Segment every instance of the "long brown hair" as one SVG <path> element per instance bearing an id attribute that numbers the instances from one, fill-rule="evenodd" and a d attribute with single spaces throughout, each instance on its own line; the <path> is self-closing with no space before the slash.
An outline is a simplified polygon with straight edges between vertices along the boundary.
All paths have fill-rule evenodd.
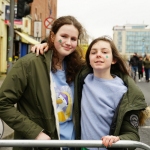
<path id="1" fill-rule="evenodd" d="M 51 39 L 52 34 L 56 34 L 60 28 L 61 27 L 64 25 L 72 25 L 77 29 L 79 33 L 78 38 L 78 42 L 76 50 L 72 53 L 64 58 L 64 59 L 66 63 L 66 82 L 69 83 L 70 83 L 75 80 L 75 77 L 81 67 L 84 63 L 82 52 L 82 48 L 79 46 L 79 42 L 80 42 L 84 39 L 86 32 L 85 30 L 79 22 L 72 16 L 63 16 L 57 19 L 56 19 L 52 25 L 51 31 L 47 42 L 50 50 L 53 50 L 52 65 L 52 69 L 50 69 L 54 72 L 58 71 L 57 70 L 55 66 L 55 64 L 59 61 L 59 59 L 57 51 L 54 46 L 54 44 Z M 57 62 L 56 61 L 57 59 Z"/>
<path id="2" fill-rule="evenodd" d="M 93 68 L 91 67 L 89 57 L 92 46 L 99 41 L 104 41 L 109 43 L 112 50 L 113 60 L 116 60 L 116 63 L 111 65 L 111 69 L 110 72 L 112 73 L 116 72 L 120 72 L 124 74 L 129 75 L 127 68 L 125 64 L 125 62 L 122 57 L 119 53 L 112 39 L 108 36 L 101 36 L 103 37 L 96 38 L 96 39 L 92 41 L 87 50 L 86 55 L 86 61 L 87 65 L 91 71 L 92 72 L 93 72 Z"/>

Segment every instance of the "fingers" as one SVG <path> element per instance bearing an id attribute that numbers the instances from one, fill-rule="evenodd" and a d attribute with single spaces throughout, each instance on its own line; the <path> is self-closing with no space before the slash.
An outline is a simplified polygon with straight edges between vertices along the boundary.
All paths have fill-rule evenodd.
<path id="1" fill-rule="evenodd" d="M 34 139 L 39 140 L 51 140 L 51 138 L 46 134 L 42 132 L 38 133 L 40 134 Z"/>
<path id="2" fill-rule="evenodd" d="M 36 45 L 35 45 L 31 48 L 31 52 L 34 53 L 36 52 Z"/>
<path id="3" fill-rule="evenodd" d="M 48 51 L 48 44 L 47 43 L 43 43 L 42 45 L 41 43 L 40 52 L 40 53 L 44 53 L 44 52 Z"/>
<path id="4" fill-rule="evenodd" d="M 48 44 L 46 42 L 44 46 L 43 44 L 44 48 L 44 52 L 47 52 L 48 50 Z"/>
<path id="5" fill-rule="evenodd" d="M 32 53 L 36 53 L 36 56 L 38 56 L 40 51 L 40 44 L 36 45 L 31 48 Z"/>
<path id="6" fill-rule="evenodd" d="M 115 136 L 110 135 L 102 137 L 102 143 L 105 147 L 109 147 L 110 146 L 111 147 L 113 143 L 115 143 L 120 140 L 118 136 Z"/>
<path id="7" fill-rule="evenodd" d="M 41 43 L 43 44 L 38 44 L 33 46 L 31 49 L 32 53 L 36 53 L 36 56 L 39 56 L 39 54 L 42 54 L 43 56 L 44 52 L 48 51 L 48 44 L 46 43 Z"/>

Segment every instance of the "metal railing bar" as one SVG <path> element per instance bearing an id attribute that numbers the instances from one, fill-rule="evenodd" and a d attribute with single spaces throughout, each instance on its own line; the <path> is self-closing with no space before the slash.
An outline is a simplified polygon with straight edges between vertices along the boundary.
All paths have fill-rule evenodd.
<path id="1" fill-rule="evenodd" d="M 144 128 L 148 129 L 146 128 L 150 128 L 150 126 L 140 126 L 142 127 L 138 127 L 142 129 Z"/>
<path id="2" fill-rule="evenodd" d="M 101 140 L 0 140 L 0 147 L 104 147 Z M 120 140 L 112 145 L 112 148 L 141 148 L 146 150 L 150 150 L 150 146 L 144 143 L 135 141 L 127 140 Z"/>

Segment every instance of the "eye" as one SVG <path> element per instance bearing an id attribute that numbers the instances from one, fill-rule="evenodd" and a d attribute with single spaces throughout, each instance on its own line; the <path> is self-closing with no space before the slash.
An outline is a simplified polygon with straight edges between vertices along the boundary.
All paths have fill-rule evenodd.
<path id="1" fill-rule="evenodd" d="M 72 41 L 77 41 L 77 39 L 75 38 L 71 38 Z"/>
<path id="2" fill-rule="evenodd" d="M 105 49 L 103 50 L 102 51 L 103 54 L 107 54 L 109 52 Z"/>
<path id="3" fill-rule="evenodd" d="M 105 51 L 102 52 L 105 54 L 107 54 L 107 52 Z"/>
<path id="4" fill-rule="evenodd" d="M 67 38 L 67 36 L 65 35 L 63 35 L 60 37 Z"/>
<path id="5" fill-rule="evenodd" d="M 96 51 L 92 51 L 89 53 L 93 54 L 96 54 Z"/>

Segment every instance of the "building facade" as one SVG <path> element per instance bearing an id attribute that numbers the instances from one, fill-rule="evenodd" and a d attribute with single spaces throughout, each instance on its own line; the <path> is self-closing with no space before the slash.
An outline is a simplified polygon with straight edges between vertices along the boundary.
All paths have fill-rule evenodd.
<path id="1" fill-rule="evenodd" d="M 0 0 L 0 73 L 7 73 L 7 72 L 9 65 L 6 64 L 8 64 L 8 60 L 11 60 L 13 64 L 17 59 L 27 54 L 30 50 L 32 45 L 39 43 L 48 36 L 51 28 L 51 24 L 57 17 L 57 0 L 43 0 L 45 1 L 37 0 L 33 0 L 33 2 L 29 4 L 31 6 L 31 10 L 30 14 L 26 16 L 21 19 L 16 19 L 17 7 L 17 0 L 14 0 L 14 29 L 13 50 L 13 56 L 8 58 L 9 48 L 8 39 L 9 41 L 9 23 L 10 7 L 11 1 L 9 0 Z M 45 20 L 47 20 L 49 24 L 46 24 Z"/>
<path id="2" fill-rule="evenodd" d="M 138 55 L 142 55 L 144 56 L 146 54 L 150 54 L 150 29 L 147 28 L 147 25 L 141 24 L 126 24 L 128 25 L 120 26 L 114 26 L 113 29 L 113 38 L 114 42 L 116 45 L 119 51 L 122 55 L 126 55 L 129 58 L 135 51 Z"/>
<path id="3" fill-rule="evenodd" d="M 4 9 L 5 9 L 5 5 L 8 5 L 9 3 L 9 1 L 4 0 L 0 0 L 0 75 L 2 71 L 2 73 L 5 73 L 7 69 L 7 34 L 8 26 L 6 26 L 5 21 L 4 22 L 5 18 Z"/>

